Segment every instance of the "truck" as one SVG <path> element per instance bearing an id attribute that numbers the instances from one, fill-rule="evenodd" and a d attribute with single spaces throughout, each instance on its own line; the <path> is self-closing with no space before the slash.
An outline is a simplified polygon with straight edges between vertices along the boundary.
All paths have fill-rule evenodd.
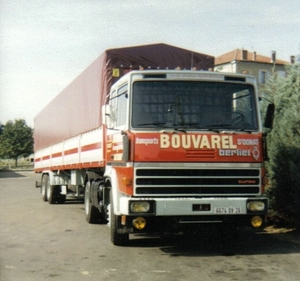
<path id="1" fill-rule="evenodd" d="M 112 244 L 121 246 L 129 244 L 131 234 L 173 234 L 201 230 L 214 226 L 235 231 L 239 227 L 264 228 L 268 206 L 267 197 L 263 194 L 266 178 L 264 165 L 265 145 L 259 106 L 259 98 L 255 79 L 252 75 L 213 72 L 214 57 L 165 44 L 153 44 L 107 50 L 42 110 L 35 118 L 34 141 L 34 167 L 43 200 L 53 204 L 64 203 L 66 199 L 78 198 L 84 201 L 85 216 L 88 223 L 100 223 L 109 225 Z"/>

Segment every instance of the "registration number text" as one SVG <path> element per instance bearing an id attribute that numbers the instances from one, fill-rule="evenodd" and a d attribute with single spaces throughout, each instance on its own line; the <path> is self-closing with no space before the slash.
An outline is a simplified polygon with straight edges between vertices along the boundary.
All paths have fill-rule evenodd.
<path id="1" fill-rule="evenodd" d="M 242 212 L 242 208 L 240 207 L 216 207 L 215 209 L 215 213 L 218 214 L 241 214 Z"/>

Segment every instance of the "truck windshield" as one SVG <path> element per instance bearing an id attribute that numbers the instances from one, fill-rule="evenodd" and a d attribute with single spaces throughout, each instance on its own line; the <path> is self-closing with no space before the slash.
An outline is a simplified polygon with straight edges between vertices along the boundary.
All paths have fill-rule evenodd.
<path id="1" fill-rule="evenodd" d="M 258 122 L 254 90 L 253 85 L 225 82 L 181 81 L 142 81 L 133 83 L 132 100 L 132 128 L 179 128 L 197 130 L 237 130 L 254 131 L 258 129 Z"/>

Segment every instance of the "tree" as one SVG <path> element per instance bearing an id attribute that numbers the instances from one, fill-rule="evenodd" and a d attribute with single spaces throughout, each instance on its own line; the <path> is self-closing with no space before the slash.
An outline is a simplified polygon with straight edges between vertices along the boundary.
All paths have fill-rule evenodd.
<path id="1" fill-rule="evenodd" d="M 19 157 L 22 156 L 26 157 L 33 153 L 33 129 L 26 125 L 26 121 L 22 119 L 18 119 L 13 122 L 9 121 L 5 124 L 2 130 L 2 134 L 0 136 L 0 157 L 8 159 L 15 159 L 15 165 L 17 166 Z"/>
<path id="2" fill-rule="evenodd" d="M 4 128 L 4 126 L 1 122 L 0 125 L 0 137 L 2 133 L 2 132 Z"/>
<path id="3" fill-rule="evenodd" d="M 270 179 L 271 179 L 273 200 L 273 208 L 284 218 L 297 222 L 300 218 L 300 113 L 300 64 L 294 64 L 287 68 L 287 75 L 283 78 L 273 76 L 265 90 L 266 94 L 272 99 L 275 105 L 274 121 L 272 130 L 268 135 L 267 141 L 268 147 L 268 152 L 270 159 L 267 166 Z"/>

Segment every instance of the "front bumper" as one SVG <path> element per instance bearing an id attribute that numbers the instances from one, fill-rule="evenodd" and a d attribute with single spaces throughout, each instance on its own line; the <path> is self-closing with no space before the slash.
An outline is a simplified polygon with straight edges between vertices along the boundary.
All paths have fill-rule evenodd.
<path id="1" fill-rule="evenodd" d="M 246 197 L 226 198 L 185 198 L 187 197 L 179 198 L 136 198 L 122 197 L 120 201 L 119 215 L 134 216 L 138 215 L 147 216 L 220 216 L 249 215 L 266 215 L 268 209 L 267 198 L 263 197 L 255 198 L 257 197 L 250 198 Z M 150 213 L 132 213 L 130 210 L 130 204 L 137 201 L 147 201 L 151 203 Z M 247 204 L 251 201 L 258 201 L 264 203 L 264 209 L 257 211 L 252 211 L 247 208 Z"/>

